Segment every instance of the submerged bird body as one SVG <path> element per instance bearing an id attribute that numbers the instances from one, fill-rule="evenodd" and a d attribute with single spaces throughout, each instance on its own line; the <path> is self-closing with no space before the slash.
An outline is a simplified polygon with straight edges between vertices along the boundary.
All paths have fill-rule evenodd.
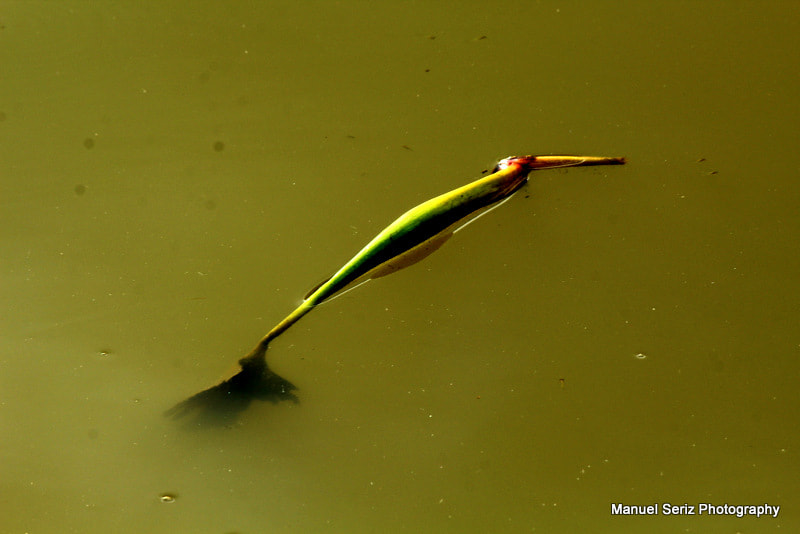
<path id="1" fill-rule="evenodd" d="M 439 248 L 453 233 L 511 196 L 525 183 L 530 172 L 540 169 L 579 166 L 624 164 L 624 158 L 568 156 L 521 156 L 502 159 L 491 174 L 429 200 L 407 211 L 383 230 L 332 276 L 314 289 L 301 304 L 263 337 L 253 351 L 239 361 L 242 368 L 234 377 L 181 403 L 172 410 L 184 409 L 186 403 L 222 388 L 229 394 L 233 384 L 245 383 L 253 389 L 271 387 L 284 382 L 280 387 L 293 389 L 292 385 L 271 372 L 266 365 L 266 351 L 269 343 L 284 332 L 313 308 L 356 283 L 388 274 L 419 261 Z"/>

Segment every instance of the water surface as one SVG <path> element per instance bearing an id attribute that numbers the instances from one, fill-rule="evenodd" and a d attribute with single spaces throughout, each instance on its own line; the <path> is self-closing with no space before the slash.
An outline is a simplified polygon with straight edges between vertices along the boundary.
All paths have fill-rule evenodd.
<path id="1" fill-rule="evenodd" d="M 560 532 L 791 531 L 798 528 L 798 295 L 798 79 L 791 57 L 800 44 L 797 8 L 789 4 L 545 2 L 446 3 L 286 2 L 147 5 L 19 2 L 7 5 L 0 19 L 0 276 L 4 304 L 0 332 L 0 532 Z M 628 156 L 628 166 L 541 172 L 508 204 L 472 225 L 425 262 L 325 304 L 272 344 L 269 363 L 298 387 L 299 404 L 256 402 L 239 416 L 215 425 L 165 419 L 162 412 L 186 396 L 213 384 L 311 289 L 406 208 L 478 177 L 501 157 L 530 152 Z M 611 516 L 613 503 L 782 504 L 779 518 Z"/>

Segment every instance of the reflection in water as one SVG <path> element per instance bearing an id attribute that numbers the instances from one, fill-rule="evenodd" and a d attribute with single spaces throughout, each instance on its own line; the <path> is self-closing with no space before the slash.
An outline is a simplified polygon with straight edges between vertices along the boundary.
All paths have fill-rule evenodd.
<path id="1" fill-rule="evenodd" d="M 298 402 L 298 398 L 292 391 L 298 389 L 290 382 L 271 371 L 267 365 L 266 358 L 241 359 L 241 369 L 237 374 L 215 386 L 195 394 L 166 411 L 165 415 L 174 419 L 179 419 L 194 413 L 196 422 L 211 425 L 226 425 L 232 423 L 240 412 L 246 409 L 254 399 L 275 403 L 286 401 Z"/>

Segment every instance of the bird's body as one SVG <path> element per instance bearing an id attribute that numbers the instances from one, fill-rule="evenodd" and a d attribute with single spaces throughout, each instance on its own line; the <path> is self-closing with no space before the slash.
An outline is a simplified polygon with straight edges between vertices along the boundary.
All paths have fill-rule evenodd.
<path id="1" fill-rule="evenodd" d="M 332 276 L 309 293 L 299 306 L 268 332 L 251 352 L 239 361 L 242 368 L 234 377 L 189 399 L 189 401 L 221 387 L 244 383 L 257 386 L 266 379 L 274 382 L 276 376 L 266 366 L 267 345 L 315 307 L 357 283 L 389 274 L 419 261 L 436 250 L 458 230 L 511 196 L 525 183 L 530 172 L 541 169 L 578 166 L 623 164 L 624 158 L 568 156 L 521 156 L 502 159 L 491 174 L 429 200 L 411 209 L 399 217 L 376 236 Z M 283 388 L 294 386 L 284 380 Z"/>

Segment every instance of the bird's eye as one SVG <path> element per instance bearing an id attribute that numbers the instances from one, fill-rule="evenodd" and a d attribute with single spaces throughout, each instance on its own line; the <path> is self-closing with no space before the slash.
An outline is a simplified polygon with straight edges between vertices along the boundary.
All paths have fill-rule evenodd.
<path id="1" fill-rule="evenodd" d="M 494 168 L 493 167 L 492 174 L 493 174 L 502 170 L 508 167 L 509 163 L 512 158 L 504 158 L 498 162 Z"/>

